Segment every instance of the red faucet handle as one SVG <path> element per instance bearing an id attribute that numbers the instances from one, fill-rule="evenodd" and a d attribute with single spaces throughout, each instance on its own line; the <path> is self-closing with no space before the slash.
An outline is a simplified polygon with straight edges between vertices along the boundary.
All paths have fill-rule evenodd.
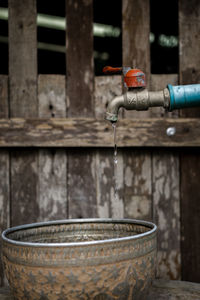
<path id="1" fill-rule="evenodd" d="M 134 69 L 126 68 L 128 69 L 124 69 L 124 83 L 125 87 L 130 88 L 136 88 L 145 87 L 146 85 L 146 81 L 145 74 L 139 69 Z"/>
<path id="2" fill-rule="evenodd" d="M 116 68 L 109 66 L 107 66 L 103 68 L 103 73 L 106 74 L 121 74 L 122 72 L 122 67 L 114 67 Z"/>
<path id="3" fill-rule="evenodd" d="M 139 69 L 133 69 L 129 67 L 115 67 L 107 66 L 103 68 L 103 73 L 106 74 L 122 74 L 123 72 L 123 76 L 124 86 L 127 88 L 136 88 L 145 87 L 146 85 L 146 81 L 145 74 Z"/>

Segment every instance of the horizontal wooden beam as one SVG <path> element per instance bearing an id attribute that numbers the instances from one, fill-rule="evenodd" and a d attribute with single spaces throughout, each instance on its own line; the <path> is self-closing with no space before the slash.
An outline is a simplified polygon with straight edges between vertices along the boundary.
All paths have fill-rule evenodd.
<path id="1" fill-rule="evenodd" d="M 113 147 L 113 138 L 112 127 L 110 123 L 104 120 L 99 120 L 91 118 L 73 118 L 33 119 L 14 118 L 10 119 L 0 119 L 0 147 Z M 154 118 L 150 119 L 122 119 L 117 124 L 117 143 L 118 147 L 200 147 L 200 119 L 194 118 L 179 118 L 175 119 L 167 118 Z M 165 131 L 170 127 L 174 127 L 176 131 L 174 135 L 168 136 Z"/>

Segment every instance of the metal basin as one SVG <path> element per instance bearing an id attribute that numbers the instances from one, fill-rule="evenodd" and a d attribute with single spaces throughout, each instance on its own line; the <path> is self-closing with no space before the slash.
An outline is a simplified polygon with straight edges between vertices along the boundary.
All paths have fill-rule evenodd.
<path id="1" fill-rule="evenodd" d="M 14 227 L 4 231 L 2 235 L 2 254 L 6 275 L 15 299 L 43 300 L 48 299 L 56 300 L 77 299 L 118 299 L 122 300 L 132 299 L 136 300 L 145 298 L 155 273 L 156 246 L 156 235 L 157 227 L 153 223 L 142 221 L 125 219 L 121 220 L 103 219 L 78 219 L 76 220 L 67 220 L 38 223 Z"/>

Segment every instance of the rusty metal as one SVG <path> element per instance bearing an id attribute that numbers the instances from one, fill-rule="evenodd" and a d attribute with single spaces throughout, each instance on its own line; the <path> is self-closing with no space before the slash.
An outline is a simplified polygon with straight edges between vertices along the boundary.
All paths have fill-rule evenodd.
<path id="1" fill-rule="evenodd" d="M 156 237 L 157 227 L 153 223 L 142 221 L 133 220 L 91 219 L 72 220 L 55 221 L 25 225 L 12 228 L 3 232 L 2 237 L 2 254 L 5 272 L 15 299 L 30 299 L 28 300 L 47 299 L 57 300 L 66 299 L 145 299 L 148 290 L 154 277 L 156 252 Z"/>
<path id="2" fill-rule="evenodd" d="M 142 71 L 138 69 L 133 69 L 129 68 L 126 70 L 124 70 L 124 84 L 126 88 L 139 88 L 144 87 L 146 86 L 146 82 L 145 75 Z"/>
<path id="3" fill-rule="evenodd" d="M 106 74 L 123 74 L 123 78 L 124 86 L 127 88 L 139 88 L 144 87 L 146 86 L 146 82 L 145 75 L 141 70 L 137 69 L 133 69 L 129 67 L 116 67 L 116 68 L 109 66 L 107 66 L 103 68 L 103 73 Z"/>

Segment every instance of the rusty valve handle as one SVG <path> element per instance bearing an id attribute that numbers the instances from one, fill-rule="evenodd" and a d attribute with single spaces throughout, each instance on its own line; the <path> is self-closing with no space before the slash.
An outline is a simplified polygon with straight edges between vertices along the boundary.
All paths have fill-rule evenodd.
<path id="1" fill-rule="evenodd" d="M 106 74 L 121 74 L 122 72 L 122 67 L 114 67 L 116 68 L 109 66 L 107 66 L 103 68 L 103 73 Z"/>
<path id="2" fill-rule="evenodd" d="M 107 66 L 103 68 L 103 73 L 106 74 L 123 74 L 122 79 L 124 84 L 122 85 L 126 88 L 144 88 L 146 85 L 145 74 L 139 69 L 132 69 L 129 67 L 118 67 L 114 68 L 110 66 Z"/>

